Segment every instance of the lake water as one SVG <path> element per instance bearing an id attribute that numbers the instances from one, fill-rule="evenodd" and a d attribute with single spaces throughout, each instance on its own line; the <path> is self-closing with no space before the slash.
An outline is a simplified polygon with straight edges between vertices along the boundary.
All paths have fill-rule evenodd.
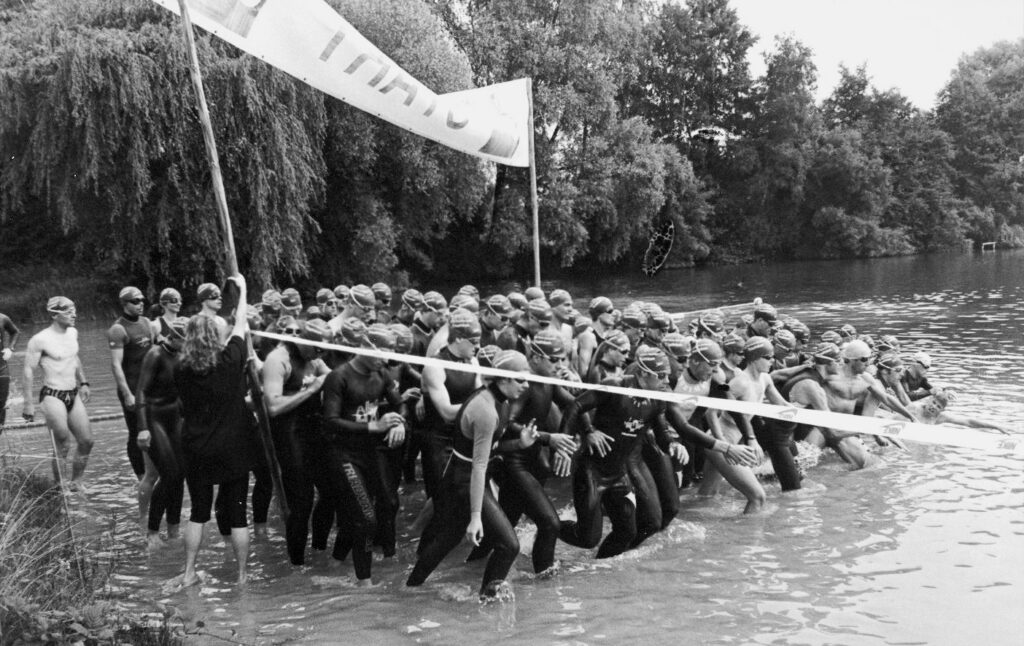
<path id="1" fill-rule="evenodd" d="M 300 572 L 286 563 L 282 526 L 272 517 L 270 536 L 252 542 L 253 582 L 242 592 L 230 585 L 235 567 L 212 532 L 199 562 L 210 578 L 204 586 L 167 596 L 160 584 L 180 571 L 183 555 L 179 544 L 152 555 L 143 552 L 134 523 L 134 479 L 124 456 L 122 423 L 110 421 L 95 425 L 98 442 L 89 469 L 92 491 L 88 500 L 74 503 L 84 533 L 97 538 L 121 561 L 113 582 L 124 604 L 149 612 L 161 604 L 177 610 L 190 627 L 201 621 L 206 632 L 242 643 L 449 644 L 523 643 L 560 645 L 686 642 L 698 644 L 1023 644 L 1024 628 L 1024 458 L 921 445 L 883 453 L 875 466 L 854 473 L 830 455 L 808 474 L 814 484 L 796 495 L 782 495 L 776 485 L 768 484 L 770 512 L 754 518 L 741 517 L 743 498 L 731 491 L 708 504 L 683 493 L 683 511 L 672 526 L 634 551 L 610 560 L 594 561 L 591 552 L 558 544 L 563 573 L 551 580 L 532 580 L 528 557 L 520 557 L 512 574 L 516 602 L 481 606 L 475 601 L 481 566 L 462 564 L 467 547 L 457 549 L 418 593 L 404 591 L 402 584 L 414 560 L 414 545 L 406 529 L 401 538 L 398 559 L 374 563 L 375 590 L 355 589 L 350 562 L 335 564 L 321 554 Z M 925 350 L 933 356 L 932 380 L 955 385 L 961 394 L 952 410 L 1019 427 L 1024 409 L 1021 366 L 1024 361 L 1024 252 L 665 271 L 654 279 L 600 278 L 548 286 L 568 287 L 582 310 L 593 295 L 606 294 L 620 305 L 635 299 L 658 301 L 670 313 L 750 301 L 757 296 L 806 322 L 816 334 L 849 322 L 863 332 L 898 335 L 907 350 Z M 93 414 L 117 411 L 102 325 L 82 324 L 83 358 L 94 389 Z M 39 429 L 11 431 L 0 437 L 0 452 L 25 454 L 28 465 L 47 448 Z M 406 528 L 423 500 L 416 485 L 405 490 L 400 527 Z M 568 513 L 570 499 L 565 481 L 551 487 L 557 505 Z M 531 544 L 531 527 L 519 527 L 525 552 Z"/>

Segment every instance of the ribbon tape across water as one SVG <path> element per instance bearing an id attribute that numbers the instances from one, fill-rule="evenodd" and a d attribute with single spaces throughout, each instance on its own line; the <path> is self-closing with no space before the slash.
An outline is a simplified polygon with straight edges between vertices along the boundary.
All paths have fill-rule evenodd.
<path id="1" fill-rule="evenodd" d="M 293 336 L 254 331 L 252 335 L 298 344 L 420 365 L 480 374 L 486 376 L 529 380 L 533 382 L 557 385 L 576 390 L 594 390 L 631 397 L 652 399 L 674 403 L 686 403 L 708 408 L 770 418 L 847 432 L 868 434 L 927 443 L 976 449 L 998 453 L 1010 452 L 1024 454 L 1024 446 L 1018 436 L 995 435 L 974 429 L 926 424 L 777 405 L 681 394 L 667 391 L 654 391 L 600 384 L 577 382 L 525 373 L 508 371 L 468 364 L 372 349 L 299 339 Z"/>

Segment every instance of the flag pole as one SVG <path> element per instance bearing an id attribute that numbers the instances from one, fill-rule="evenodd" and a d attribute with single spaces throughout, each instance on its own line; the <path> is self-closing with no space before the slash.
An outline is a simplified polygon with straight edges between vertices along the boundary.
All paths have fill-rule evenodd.
<path id="1" fill-rule="evenodd" d="M 210 168 L 216 206 L 220 222 L 229 274 L 233 275 L 239 273 L 232 228 L 216 143 L 206 99 L 192 27 L 186 0 L 178 0 L 184 37 L 188 51 L 190 76 L 196 95 L 196 101 L 208 160 Z M 255 354 L 251 336 L 247 332 L 245 336 L 248 357 L 247 366 L 250 393 L 259 423 L 259 437 L 269 469 L 282 518 L 286 520 L 290 512 L 284 495 L 281 477 L 269 425 L 269 416 L 263 399 L 261 386 L 254 362 Z"/>
<path id="2" fill-rule="evenodd" d="M 537 191 L 534 132 L 534 111 L 532 77 L 527 79 L 528 101 L 529 108 L 528 113 L 529 170 L 530 178 L 530 192 L 532 216 L 533 240 L 534 282 L 535 286 L 541 287 L 540 242 L 539 229 L 539 209 Z"/>

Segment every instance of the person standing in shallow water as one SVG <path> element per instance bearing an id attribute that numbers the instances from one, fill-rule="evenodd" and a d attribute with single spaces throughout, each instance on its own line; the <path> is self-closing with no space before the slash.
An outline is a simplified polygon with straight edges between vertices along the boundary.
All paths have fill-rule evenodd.
<path id="1" fill-rule="evenodd" d="M 0 434 L 5 423 L 6 413 L 6 407 L 11 381 L 8 363 L 13 355 L 13 349 L 19 335 L 19 330 L 7 315 L 0 313 Z"/>
<path id="2" fill-rule="evenodd" d="M 230 540 L 238 565 L 238 583 L 246 583 L 249 540 L 246 515 L 248 474 L 255 461 L 251 416 L 245 401 L 247 384 L 245 371 L 246 351 L 244 336 L 246 329 L 246 282 L 239 273 L 229 279 L 238 285 L 239 295 L 233 325 L 226 343 L 221 341 L 218 325 L 213 317 L 200 314 L 189 319 L 174 380 L 181 402 L 184 421 L 182 440 L 186 482 L 192 504 L 189 522 L 184 529 L 185 571 L 171 583 L 187 586 L 201 581 L 196 569 L 196 559 L 202 543 L 205 523 L 210 519 L 216 485 L 218 516 L 223 515 L 230 526 Z"/>
<path id="3" fill-rule="evenodd" d="M 64 296 L 54 296 L 46 304 L 52 320 L 51 325 L 31 338 L 26 349 L 23 380 L 25 392 L 23 415 L 29 421 L 34 420 L 34 407 L 32 399 L 34 368 L 39 365 L 43 373 L 43 386 L 39 395 L 39 404 L 57 448 L 53 466 L 55 479 L 61 481 L 59 460 L 66 458 L 73 442 L 77 444 L 77 453 L 72 462 L 72 477 L 68 487 L 80 490 L 84 473 L 93 444 L 88 414 L 84 404 L 90 400 L 90 390 L 79 356 L 78 332 L 74 326 L 77 320 L 75 303 Z"/>

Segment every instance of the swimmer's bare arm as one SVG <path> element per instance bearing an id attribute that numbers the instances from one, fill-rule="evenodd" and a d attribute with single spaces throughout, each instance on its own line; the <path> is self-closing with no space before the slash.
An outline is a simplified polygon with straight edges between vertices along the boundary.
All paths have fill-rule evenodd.
<path id="1" fill-rule="evenodd" d="M 24 395 L 23 414 L 26 418 L 30 418 L 34 416 L 33 391 L 34 367 L 40 363 L 42 355 L 42 350 L 38 335 L 32 337 L 28 343 L 26 349 L 23 372 Z"/>
<path id="2" fill-rule="evenodd" d="M 453 423 L 460 407 L 452 404 L 445 384 L 445 371 L 435 366 L 427 366 L 423 368 L 422 378 L 423 387 L 435 408 L 446 423 Z"/>
<path id="3" fill-rule="evenodd" d="M 282 358 L 281 353 L 275 351 L 268 356 L 262 367 L 263 395 L 268 414 L 273 417 L 292 411 L 315 394 L 320 392 L 326 378 L 326 373 L 319 374 L 313 381 L 292 395 L 283 395 L 284 384 L 290 374 L 290 367 Z"/>
<path id="4" fill-rule="evenodd" d="M 122 325 L 116 323 L 107 331 L 108 341 L 111 352 L 111 367 L 117 389 L 123 400 L 126 408 L 133 409 L 135 405 L 135 397 L 129 388 L 122 364 L 124 353 L 124 345 L 127 335 L 126 331 Z"/>
<path id="5" fill-rule="evenodd" d="M 157 346 L 153 346 L 144 357 L 141 365 L 139 379 L 137 387 L 136 410 L 139 431 L 136 442 L 140 449 L 149 450 L 151 439 L 151 434 L 149 430 L 149 422 L 146 407 L 146 391 L 152 382 L 157 364 L 158 353 L 163 351 Z"/>
<path id="6" fill-rule="evenodd" d="M 974 428 L 989 429 L 996 430 L 1004 434 L 1010 434 L 1014 431 L 1007 427 L 993 422 L 989 422 L 972 417 L 943 411 L 937 417 L 937 423 L 945 423 Z"/>
<path id="7" fill-rule="evenodd" d="M 917 418 L 894 396 L 887 392 L 880 382 L 866 375 L 861 375 L 868 380 L 870 393 L 880 401 L 884 403 L 894 411 L 899 413 L 911 421 L 918 422 Z"/>
<path id="8" fill-rule="evenodd" d="M 83 403 L 88 403 L 91 399 L 91 389 L 84 373 L 84 367 L 79 356 L 75 356 L 76 366 L 75 372 L 80 395 L 82 399 Z"/>
<path id="9" fill-rule="evenodd" d="M 746 414 L 731 412 L 726 412 L 732 417 L 743 436 L 742 442 L 755 451 L 758 464 L 762 461 L 764 456 L 763 451 L 756 439 L 751 422 L 753 416 Z M 732 378 L 729 384 L 728 398 L 742 401 L 746 401 L 749 385 L 747 381 L 740 376 Z"/>
<path id="10" fill-rule="evenodd" d="M 239 272 L 227 278 L 236 284 L 239 290 L 238 299 L 235 311 L 233 329 L 232 327 L 231 336 L 235 336 L 244 337 L 247 330 L 248 321 L 246 315 L 248 307 L 247 302 L 247 290 L 245 278 Z"/>

